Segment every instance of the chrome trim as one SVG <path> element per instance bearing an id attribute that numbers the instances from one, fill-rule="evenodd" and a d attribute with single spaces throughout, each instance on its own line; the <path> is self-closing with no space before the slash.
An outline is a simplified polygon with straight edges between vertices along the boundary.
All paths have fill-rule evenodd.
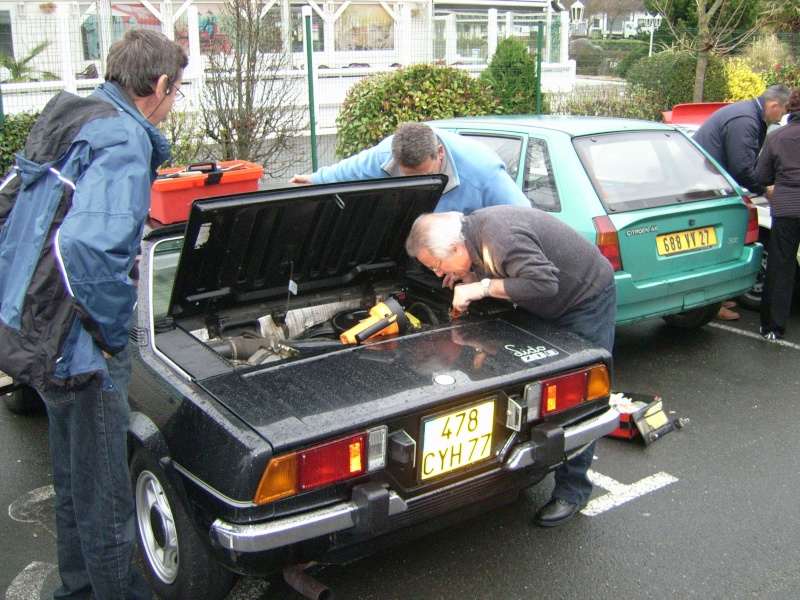
<path id="1" fill-rule="evenodd" d="M 619 425 L 619 412 L 614 408 L 610 406 L 607 411 L 593 418 L 570 427 L 565 428 L 565 451 L 568 452 L 576 448 L 587 444 L 614 431 Z"/>
<path id="2" fill-rule="evenodd" d="M 536 461 L 534 457 L 536 445 L 532 442 L 528 442 L 514 447 L 508 458 L 503 465 L 504 469 L 511 471 L 518 470 L 531 465 Z"/>
<path id="3" fill-rule="evenodd" d="M 355 515 L 359 508 L 353 501 L 338 504 L 314 511 L 291 516 L 265 523 L 240 525 L 230 523 L 217 519 L 211 526 L 211 536 L 222 545 L 225 549 L 238 552 L 256 552 L 267 551 L 355 527 Z M 407 510 L 407 504 L 395 492 L 390 490 L 388 515 L 395 515 Z"/>
<path id="4" fill-rule="evenodd" d="M 614 431 L 618 427 L 619 419 L 619 413 L 611 407 L 602 414 L 573 426 L 564 428 L 565 453 L 587 444 Z M 518 470 L 534 464 L 537 445 L 533 442 L 527 442 L 514 448 L 505 462 L 503 468 L 510 471 Z"/>
<path id="5" fill-rule="evenodd" d="M 213 488 L 176 462 L 172 461 L 172 466 L 188 479 L 192 481 L 196 485 L 218 499 L 231 506 L 238 508 L 252 508 L 257 505 L 251 501 L 245 501 L 235 500 L 225 495 Z"/>

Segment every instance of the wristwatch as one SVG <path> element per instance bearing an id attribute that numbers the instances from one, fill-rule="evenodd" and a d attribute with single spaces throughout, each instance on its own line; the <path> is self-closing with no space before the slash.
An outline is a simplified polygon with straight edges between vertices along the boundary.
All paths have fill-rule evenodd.
<path id="1" fill-rule="evenodd" d="M 491 280 L 489 278 L 485 278 L 480 281 L 480 285 L 482 286 L 483 293 L 483 297 L 485 298 L 490 296 L 490 291 L 489 289 Z"/>

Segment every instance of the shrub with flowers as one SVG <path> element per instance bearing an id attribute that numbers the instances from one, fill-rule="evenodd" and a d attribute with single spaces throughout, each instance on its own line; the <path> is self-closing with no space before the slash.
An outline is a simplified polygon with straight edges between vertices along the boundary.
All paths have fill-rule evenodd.
<path id="1" fill-rule="evenodd" d="M 761 75 L 754 73 L 747 63 L 743 60 L 739 58 L 733 58 L 726 61 L 725 70 L 728 91 L 724 101 L 733 102 L 750 99 L 761 95 L 767 87 L 764 79 Z"/>
<path id="2" fill-rule="evenodd" d="M 776 84 L 783 84 L 793 88 L 800 86 L 800 62 L 777 63 L 765 76 L 765 81 L 768 86 Z"/>

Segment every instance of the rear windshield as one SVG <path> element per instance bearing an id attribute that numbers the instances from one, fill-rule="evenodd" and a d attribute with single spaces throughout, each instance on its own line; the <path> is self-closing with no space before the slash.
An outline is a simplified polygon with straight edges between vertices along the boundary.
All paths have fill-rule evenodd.
<path id="1" fill-rule="evenodd" d="M 648 131 L 644 132 L 624 132 L 578 138 L 573 140 L 578 154 L 599 196 L 609 212 L 619 212 L 654 206 L 665 206 L 683 202 L 696 201 L 736 195 L 735 191 L 722 174 L 688 138 L 677 132 Z"/>

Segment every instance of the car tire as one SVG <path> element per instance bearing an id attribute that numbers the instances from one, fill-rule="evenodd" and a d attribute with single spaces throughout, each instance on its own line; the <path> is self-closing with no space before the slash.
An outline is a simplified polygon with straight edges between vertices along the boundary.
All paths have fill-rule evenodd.
<path id="1" fill-rule="evenodd" d="M 760 309 L 766 273 L 768 253 L 769 232 L 762 230 L 759 236 L 759 241 L 763 247 L 761 265 L 754 284 L 752 288 L 737 298 L 737 303 L 746 308 L 755 311 L 759 311 Z"/>
<path id="2" fill-rule="evenodd" d="M 692 309 L 676 314 L 663 317 L 664 321 L 671 326 L 677 328 L 685 330 L 693 330 L 702 327 L 712 321 L 718 313 L 721 306 L 721 302 L 717 302 L 709 305 Z"/>
<path id="3" fill-rule="evenodd" d="M 38 393 L 33 388 L 26 386 L 22 386 L 7 394 L 3 395 L 3 401 L 7 409 L 12 412 L 18 414 L 32 414 L 44 411 L 44 403 Z"/>
<path id="4" fill-rule="evenodd" d="M 182 600 L 188 598 L 201 598 L 209 600 L 220 600 L 226 596 L 235 582 L 236 576 L 214 560 L 198 535 L 176 492 L 170 484 L 162 468 L 144 448 L 139 447 L 134 451 L 131 461 L 131 473 L 134 490 L 137 537 L 145 572 L 154 593 L 163 600 Z"/>

